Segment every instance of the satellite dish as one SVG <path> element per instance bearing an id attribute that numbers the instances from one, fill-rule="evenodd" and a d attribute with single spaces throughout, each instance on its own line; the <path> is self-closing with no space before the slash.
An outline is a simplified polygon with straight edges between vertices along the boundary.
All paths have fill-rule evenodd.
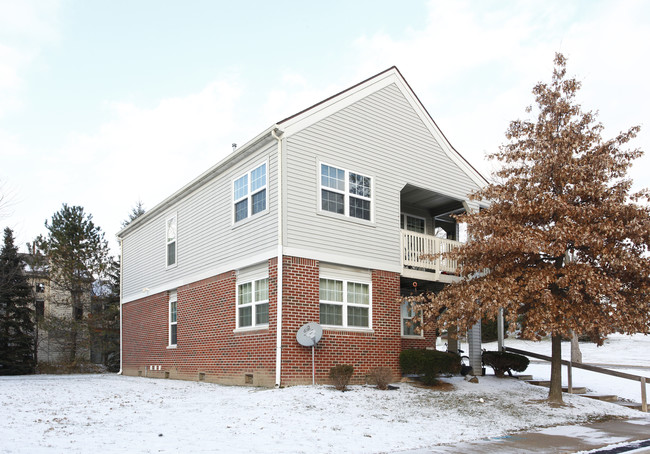
<path id="1" fill-rule="evenodd" d="M 322 337 L 323 332 L 322 328 L 319 324 L 314 322 L 310 322 L 302 326 L 298 331 L 296 335 L 296 338 L 299 344 L 306 347 L 310 347 L 314 346 L 319 342 Z"/>

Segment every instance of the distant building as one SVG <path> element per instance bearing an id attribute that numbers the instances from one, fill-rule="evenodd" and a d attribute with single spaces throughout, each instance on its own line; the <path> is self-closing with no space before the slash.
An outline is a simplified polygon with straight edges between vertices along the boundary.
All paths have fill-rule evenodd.
<path id="1" fill-rule="evenodd" d="M 33 255 L 23 254 L 23 259 L 26 265 L 25 272 L 33 291 L 35 316 L 37 323 L 36 349 L 38 362 L 55 363 L 70 361 L 70 344 L 73 340 L 71 330 L 77 330 L 74 340 L 76 344 L 76 359 L 84 361 L 91 361 L 91 351 L 88 331 L 83 322 L 85 316 L 91 311 L 91 285 L 84 294 L 81 307 L 73 307 L 71 300 L 70 292 L 61 288 L 51 279 L 49 267 L 42 258 L 34 259 Z M 41 262 L 35 264 L 35 260 Z"/>

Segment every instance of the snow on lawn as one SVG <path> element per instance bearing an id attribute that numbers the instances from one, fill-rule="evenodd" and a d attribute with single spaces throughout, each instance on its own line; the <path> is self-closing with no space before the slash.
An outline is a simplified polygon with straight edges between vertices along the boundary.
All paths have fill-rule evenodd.
<path id="1" fill-rule="evenodd" d="M 498 436 L 518 430 L 583 422 L 606 415 L 638 417 L 641 413 L 611 404 L 573 396 L 565 396 L 566 407 L 554 408 L 538 400 L 546 398 L 547 390 L 510 379 L 481 376 L 479 384 L 472 384 L 459 377 L 447 379 L 456 388 L 452 391 L 442 391 L 401 384 L 397 390 L 381 391 L 369 386 L 353 386 L 350 391 L 342 393 L 329 386 L 298 386 L 281 389 L 223 386 L 208 383 L 103 375 L 37 376 L 0 377 L 0 452 L 87 452 L 94 450 L 104 452 L 217 452 L 238 453 L 261 452 L 388 452 Z"/>
<path id="2" fill-rule="evenodd" d="M 642 334 L 631 335 L 612 334 L 605 341 L 603 346 L 599 347 L 593 343 L 581 342 L 580 347 L 583 358 L 583 363 L 595 365 L 618 371 L 650 378 L 650 337 Z M 641 382 L 619 378 L 589 371 L 573 368 L 573 386 L 585 386 L 590 393 L 613 394 L 627 400 L 640 402 L 641 394 Z M 551 343 L 548 338 L 538 342 L 507 338 L 504 342 L 505 346 L 551 356 Z M 550 362 L 533 359 L 525 373 L 533 375 L 535 379 L 546 380 L 550 379 Z M 562 342 L 562 357 L 566 360 L 570 360 L 570 342 Z M 483 348 L 490 350 L 497 350 L 497 342 L 483 344 Z M 567 385 L 567 369 L 564 365 L 562 369 L 564 387 Z M 492 373 L 489 367 L 487 373 Z"/>

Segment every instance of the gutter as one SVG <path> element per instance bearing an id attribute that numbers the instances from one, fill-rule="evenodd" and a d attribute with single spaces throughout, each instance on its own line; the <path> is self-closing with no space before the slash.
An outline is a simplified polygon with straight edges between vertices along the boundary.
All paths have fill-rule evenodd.
<path id="1" fill-rule="evenodd" d="M 278 223 L 277 265 L 277 275 L 276 294 L 277 300 L 276 347 L 275 388 L 282 386 L 281 385 L 282 347 L 282 316 L 283 288 L 283 208 L 282 200 L 283 194 L 283 187 L 282 183 L 283 179 L 282 168 L 283 161 L 282 146 L 282 131 L 276 128 L 270 131 L 272 137 L 277 140 L 278 148 L 277 189 Z M 275 132 L 280 132 L 280 136 Z"/>
<path id="2" fill-rule="evenodd" d="M 120 322 L 120 369 L 117 374 L 122 376 L 123 372 L 123 239 L 120 238 L 120 290 L 119 312 Z"/>

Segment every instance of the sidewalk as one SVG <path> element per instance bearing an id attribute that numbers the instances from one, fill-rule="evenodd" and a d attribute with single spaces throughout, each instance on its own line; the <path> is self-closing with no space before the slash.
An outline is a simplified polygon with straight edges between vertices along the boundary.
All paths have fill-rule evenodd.
<path id="1" fill-rule="evenodd" d="M 507 436 L 462 443 L 453 445 L 437 446 L 415 450 L 404 451 L 399 454 L 470 453 L 497 453 L 501 454 L 520 453 L 571 453 L 595 451 L 610 454 L 627 452 L 634 453 L 650 453 L 650 417 L 646 416 L 627 420 L 615 420 L 598 423 L 547 428 L 529 432 L 522 432 Z M 618 446 L 630 444 L 636 441 L 648 441 L 641 447 L 636 449 L 631 445 L 628 449 L 622 448 L 613 449 L 613 445 Z"/>

